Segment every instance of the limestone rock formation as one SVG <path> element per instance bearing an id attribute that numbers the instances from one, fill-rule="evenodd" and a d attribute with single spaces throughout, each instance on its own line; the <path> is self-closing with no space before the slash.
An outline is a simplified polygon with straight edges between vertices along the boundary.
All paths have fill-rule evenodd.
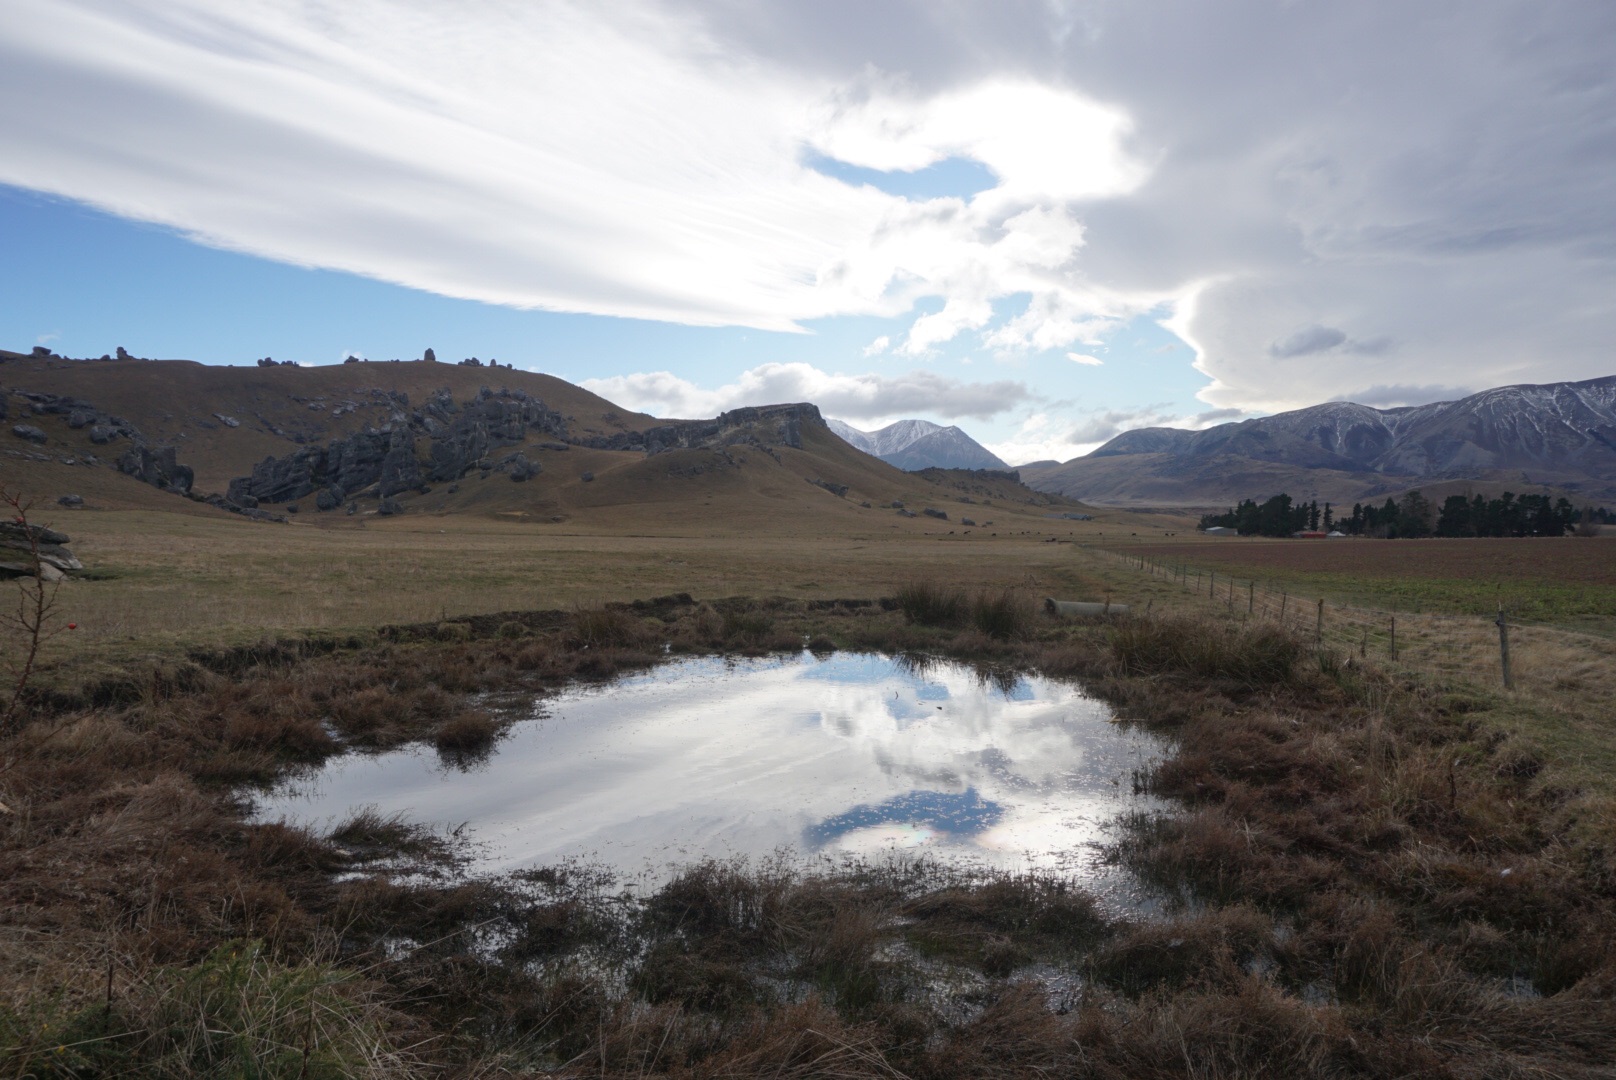
<path id="1" fill-rule="evenodd" d="M 0 521 L 0 576 L 34 576 L 36 571 L 34 559 L 37 550 L 38 564 L 38 576 L 47 580 L 58 580 L 65 574 L 83 569 L 83 564 L 64 546 L 70 542 L 68 535 L 40 526 L 26 526 L 13 522 Z"/>
<path id="2" fill-rule="evenodd" d="M 400 393 L 392 396 L 397 409 L 390 424 L 335 440 L 325 448 L 305 447 L 283 457 L 269 457 L 255 466 L 250 476 L 232 479 L 227 496 L 231 502 L 246 506 L 245 498 L 273 504 L 303 498 L 328 487 L 332 493 L 332 508 L 355 495 L 368 494 L 384 499 L 437 482 L 453 483 L 475 469 L 493 470 L 490 452 L 522 443 L 531 430 L 565 439 L 566 427 L 563 417 L 523 391 L 493 391 L 484 387 L 474 399 L 458 407 L 448 390 L 440 391 L 419 408 L 408 413 L 409 399 Z M 522 480 L 540 471 L 537 463 L 529 463 Z M 424 455 L 419 452 L 418 440 L 427 439 L 431 445 Z M 326 508 L 318 497 L 316 507 Z"/>
<path id="3" fill-rule="evenodd" d="M 801 449 L 804 426 L 826 426 L 817 407 L 809 403 L 742 408 L 729 411 L 712 420 L 680 421 L 639 432 L 622 432 L 607 436 L 597 436 L 577 443 L 591 448 L 613 450 L 643 450 L 650 455 L 676 449 L 699 448 L 715 449 L 748 445 L 758 448 L 781 446 Z"/>
<path id="4" fill-rule="evenodd" d="M 188 466 L 179 464 L 176 459 L 176 450 L 173 446 L 152 448 L 142 444 L 131 448 L 117 461 L 120 471 L 153 486 L 182 495 L 189 493 L 194 480 L 194 471 Z"/>

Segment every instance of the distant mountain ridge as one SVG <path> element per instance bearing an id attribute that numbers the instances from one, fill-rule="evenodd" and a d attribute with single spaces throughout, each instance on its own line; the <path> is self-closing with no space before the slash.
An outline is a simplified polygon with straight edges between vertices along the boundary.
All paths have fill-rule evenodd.
<path id="1" fill-rule="evenodd" d="M 932 467 L 950 469 L 1008 469 L 1007 464 L 956 426 L 944 426 L 917 419 L 901 420 L 873 432 L 866 432 L 834 419 L 827 419 L 826 423 L 834 433 L 854 447 L 907 471 L 916 471 Z"/>
<path id="2" fill-rule="evenodd" d="M 1332 488 L 1359 486 L 1367 492 L 1423 482 L 1492 479 L 1559 486 L 1602 494 L 1616 490 L 1616 375 L 1582 381 L 1498 387 L 1457 400 L 1384 410 L 1349 402 L 1334 402 L 1198 431 L 1151 427 L 1121 433 L 1085 457 L 1030 471 L 1029 485 L 1078 498 L 1094 498 L 1102 487 L 1109 501 L 1128 502 L 1147 487 L 1150 501 L 1161 501 L 1177 482 L 1184 498 L 1212 497 L 1208 482 L 1243 470 L 1271 481 L 1294 469 L 1298 488 L 1333 473 Z M 1141 478 L 1130 492 L 1129 471 Z"/>

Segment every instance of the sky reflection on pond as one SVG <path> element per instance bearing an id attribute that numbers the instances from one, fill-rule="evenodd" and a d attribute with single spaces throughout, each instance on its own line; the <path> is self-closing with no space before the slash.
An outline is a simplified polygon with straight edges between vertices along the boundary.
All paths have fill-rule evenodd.
<path id="1" fill-rule="evenodd" d="M 451 828 L 466 823 L 489 869 L 580 859 L 608 864 L 630 878 L 658 879 L 668 866 L 708 856 L 763 855 L 788 847 L 803 855 L 876 855 L 890 849 L 919 849 L 981 865 L 1088 872 L 1104 823 L 1142 802 L 1132 791 L 1132 775 L 1154 758 L 1157 746 L 1147 735 L 1112 724 L 1109 709 L 1070 684 L 1009 674 L 986 680 L 968 666 L 946 661 L 921 665 L 880 655 L 841 653 L 822 658 L 807 654 L 752 660 L 709 658 L 675 661 L 603 686 L 577 687 L 537 702 L 533 718 L 518 724 L 487 761 L 466 771 L 446 765 L 429 749 L 415 748 L 374 756 L 350 755 L 262 800 L 260 816 L 326 824 L 364 806 Z"/>

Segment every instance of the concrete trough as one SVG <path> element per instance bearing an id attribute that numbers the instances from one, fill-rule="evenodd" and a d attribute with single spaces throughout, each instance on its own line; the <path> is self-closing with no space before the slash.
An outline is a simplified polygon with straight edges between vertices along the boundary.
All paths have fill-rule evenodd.
<path id="1" fill-rule="evenodd" d="M 1086 602 L 1057 600 L 1053 598 L 1046 598 L 1044 603 L 1045 610 L 1050 614 L 1058 617 L 1088 617 L 1126 615 L 1129 610 L 1128 605 L 1108 602 Z"/>

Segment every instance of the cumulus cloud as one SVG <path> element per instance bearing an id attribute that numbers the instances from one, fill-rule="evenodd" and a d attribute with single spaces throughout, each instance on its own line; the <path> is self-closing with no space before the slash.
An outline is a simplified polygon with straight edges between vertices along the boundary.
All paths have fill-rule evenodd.
<path id="1" fill-rule="evenodd" d="M 712 417 L 723 411 L 743 406 L 805 401 L 817 404 L 825 414 L 860 422 L 886 421 L 924 413 L 948 420 L 963 418 L 988 420 L 1035 399 L 1026 385 L 1018 381 L 966 382 L 919 369 L 899 376 L 828 373 L 805 363 L 771 363 L 743 372 L 736 381 L 710 390 L 665 370 L 581 381 L 583 387 L 627 408 L 660 416 L 692 418 Z"/>
<path id="2" fill-rule="evenodd" d="M 881 335 L 874 340 L 862 350 L 862 355 L 868 357 L 881 354 L 887 351 L 891 345 L 891 341 L 889 335 Z"/>

